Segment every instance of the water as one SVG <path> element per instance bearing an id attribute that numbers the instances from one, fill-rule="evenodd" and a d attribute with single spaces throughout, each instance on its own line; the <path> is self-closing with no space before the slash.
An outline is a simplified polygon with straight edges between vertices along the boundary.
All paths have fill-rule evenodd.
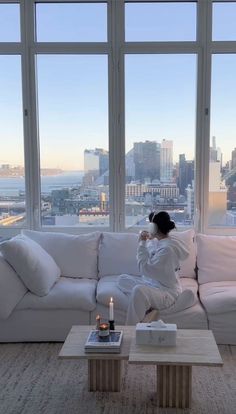
<path id="1" fill-rule="evenodd" d="M 70 187 L 75 186 L 81 184 L 84 173 L 81 171 L 75 171 L 71 172 L 68 172 L 61 174 L 53 176 L 41 176 L 41 192 L 44 193 L 50 194 L 52 190 L 66 187 Z M 0 196 L 18 196 L 20 191 L 25 191 L 25 181 L 24 177 L 16 177 L 12 178 L 0 178 Z"/>

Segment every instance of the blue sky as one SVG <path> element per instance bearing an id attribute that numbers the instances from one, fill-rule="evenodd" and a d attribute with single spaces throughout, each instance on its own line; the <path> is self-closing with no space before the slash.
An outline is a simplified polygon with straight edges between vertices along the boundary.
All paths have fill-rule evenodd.
<path id="1" fill-rule="evenodd" d="M 85 148 L 103 147 L 108 150 L 108 100 L 107 57 L 103 55 L 88 56 L 56 55 L 51 56 L 41 55 L 37 60 L 40 135 L 42 167 L 57 167 L 67 169 L 83 169 L 83 152 Z M 173 139 L 175 158 L 184 151 L 189 159 L 193 158 L 195 133 L 196 78 L 197 59 L 195 55 L 128 55 L 125 60 L 126 112 L 126 151 L 130 149 L 135 141 Z M 102 4 L 73 4 L 69 5 L 57 4 L 38 4 L 37 9 L 37 36 L 39 41 L 106 41 L 106 6 Z M 186 3 L 180 4 L 126 4 L 126 40 L 195 40 L 195 5 Z M 20 57 L 9 56 L 0 56 L 0 138 L 1 146 L 0 163 L 23 164 L 22 101 L 21 90 Z M 235 147 L 236 115 L 235 97 L 236 93 L 236 55 L 219 55 L 213 57 L 212 84 L 212 111 L 211 134 L 216 136 L 217 142 L 225 155 L 224 161 L 230 158 L 231 150 Z M 236 40 L 236 3 L 215 4 L 213 12 L 213 39 L 218 40 Z M 6 5 L 0 4 L 0 41 L 19 41 L 19 11 L 17 5 Z"/>

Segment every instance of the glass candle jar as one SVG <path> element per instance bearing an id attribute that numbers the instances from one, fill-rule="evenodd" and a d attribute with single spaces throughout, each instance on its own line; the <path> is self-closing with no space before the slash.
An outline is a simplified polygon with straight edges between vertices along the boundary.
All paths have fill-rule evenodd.
<path id="1" fill-rule="evenodd" d="M 109 335 L 109 324 L 107 323 L 101 323 L 99 326 L 99 336 L 101 337 L 105 337 Z"/>

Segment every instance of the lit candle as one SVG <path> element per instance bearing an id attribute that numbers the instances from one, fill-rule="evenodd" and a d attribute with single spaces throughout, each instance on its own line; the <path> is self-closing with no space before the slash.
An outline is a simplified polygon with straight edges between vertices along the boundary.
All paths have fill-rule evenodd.
<path id="1" fill-rule="evenodd" d="M 109 305 L 109 320 L 112 321 L 114 320 L 114 307 L 113 298 L 111 297 Z"/>

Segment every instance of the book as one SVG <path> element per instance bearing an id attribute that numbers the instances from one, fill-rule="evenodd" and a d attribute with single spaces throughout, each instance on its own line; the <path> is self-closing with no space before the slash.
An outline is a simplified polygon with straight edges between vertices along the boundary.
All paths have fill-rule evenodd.
<path id="1" fill-rule="evenodd" d="M 100 337 L 99 335 L 99 331 L 97 330 L 91 330 L 86 341 L 85 346 L 85 352 L 104 353 L 119 353 L 123 336 L 123 331 L 110 331 L 109 335 L 105 337 Z"/>

